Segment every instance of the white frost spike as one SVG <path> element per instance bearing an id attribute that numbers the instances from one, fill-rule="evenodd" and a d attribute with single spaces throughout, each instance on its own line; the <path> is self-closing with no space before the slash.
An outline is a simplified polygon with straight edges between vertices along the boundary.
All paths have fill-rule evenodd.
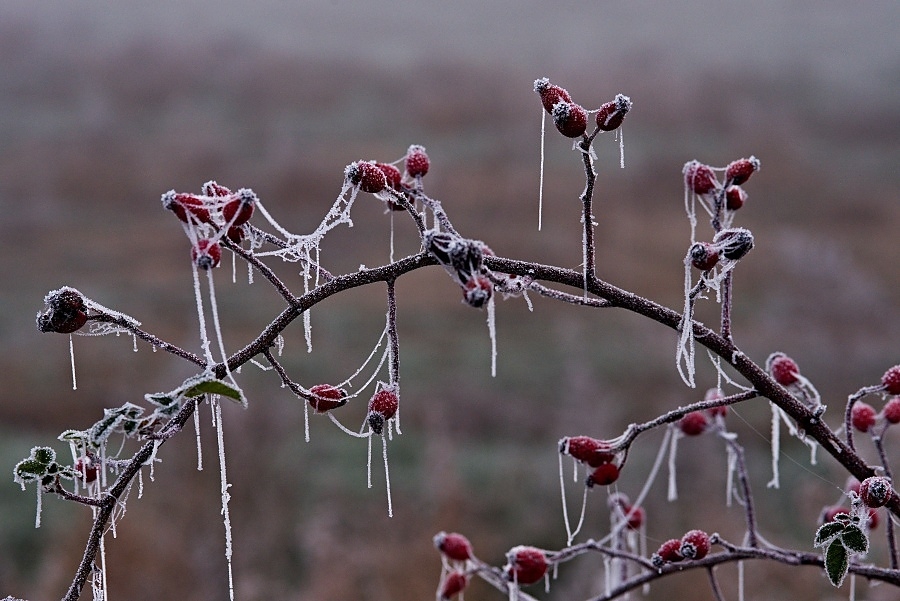
<path id="1" fill-rule="evenodd" d="M 101 572 L 101 597 L 102 601 L 108 601 L 107 568 L 105 552 L 105 536 L 101 536 L 100 541 Z"/>
<path id="2" fill-rule="evenodd" d="M 586 512 L 587 486 L 582 487 L 584 490 L 580 517 L 578 522 L 574 529 L 571 527 L 568 512 L 563 472 L 562 453 L 558 453 L 559 470 L 559 474 L 563 515 L 565 525 L 567 534 L 567 545 L 571 545 L 574 539 L 582 528 Z"/>
<path id="3" fill-rule="evenodd" d="M 693 336 L 693 307 L 690 292 L 692 288 L 691 275 L 691 263 L 687 256 L 685 262 L 684 295 L 684 307 L 679 327 L 680 331 L 676 351 L 676 367 L 684 383 L 691 388 L 695 388 L 695 344 Z"/>
<path id="4" fill-rule="evenodd" d="M 495 321 L 495 298 L 492 294 L 488 302 L 487 311 L 487 321 L 491 345 L 491 373 L 492 377 L 496 377 L 497 356 L 496 324 Z"/>
<path id="5" fill-rule="evenodd" d="M 38 481 L 37 490 L 36 512 L 35 523 L 35 527 L 36 529 L 40 528 L 41 524 L 42 502 L 42 496 L 43 488 L 42 484 Z"/>
<path id="6" fill-rule="evenodd" d="M 539 204 L 538 227 L 538 231 L 541 231 L 542 227 L 542 216 L 543 194 L 544 171 L 545 155 L 545 133 L 546 111 L 542 110 L 541 134 L 540 151 L 540 164 L 539 187 Z"/>
<path id="7" fill-rule="evenodd" d="M 668 465 L 669 473 L 667 501 L 673 501 L 677 500 L 676 469 L 676 465 L 677 443 L 680 437 L 678 432 L 676 432 L 671 436 L 670 443 L 670 449 Z"/>
<path id="8" fill-rule="evenodd" d="M 744 562 L 739 560 L 738 565 L 738 601 L 744 601 Z"/>
<path id="9" fill-rule="evenodd" d="M 202 450 L 200 432 L 199 403 L 195 408 L 193 418 L 196 436 L 197 458 L 197 471 L 203 471 L 202 456 Z"/>
<path id="10" fill-rule="evenodd" d="M 620 168 L 623 169 L 625 168 L 624 150 L 624 145 L 623 128 L 620 126 L 616 134 L 619 142 L 620 160 Z"/>
<path id="11" fill-rule="evenodd" d="M 387 449 L 387 442 L 386 438 L 382 436 L 382 453 L 385 471 L 386 487 L 388 510 L 388 517 L 393 517 L 391 490 L 389 471 Z"/>
<path id="12" fill-rule="evenodd" d="M 767 484 L 767 488 L 780 488 L 779 467 L 780 443 L 780 424 L 779 407 L 770 402 L 772 414 L 771 427 L 771 452 L 772 478 Z"/>
<path id="13" fill-rule="evenodd" d="M 75 369 L 74 346 L 72 334 L 69 334 L 69 347 L 71 368 L 72 380 L 72 389 L 77 391 L 77 385 Z"/>
<path id="14" fill-rule="evenodd" d="M 198 269 L 196 263 L 191 261 L 195 296 L 198 315 L 200 331 L 201 343 L 205 358 L 208 366 L 212 366 L 215 362 L 212 356 L 209 339 L 207 334 L 205 316 L 203 308 Z"/>
<path id="15" fill-rule="evenodd" d="M 229 600 L 234 601 L 234 589 L 232 565 L 232 538 L 229 509 L 230 493 L 227 491 L 230 486 L 227 481 L 223 432 L 223 426 L 221 412 L 221 407 L 217 400 L 213 400 L 214 417 L 216 425 L 218 450 L 220 467 L 221 495 L 223 520 L 225 531 L 225 554 L 228 570 Z"/>
<path id="16" fill-rule="evenodd" d="M 305 402 L 303 403 L 304 409 L 304 439 L 306 443 L 310 442 L 309 412 L 309 403 Z"/>
<path id="17" fill-rule="evenodd" d="M 372 460 L 372 441 L 371 443 L 372 435 L 371 431 L 367 437 L 367 488 L 372 488 L 371 470 Z"/>
<path id="18" fill-rule="evenodd" d="M 210 304 L 214 328 L 221 357 L 230 381 L 236 388 L 240 389 L 228 365 L 228 357 L 225 351 L 221 327 L 218 312 L 212 270 L 208 270 L 207 273 Z"/>
<path id="19" fill-rule="evenodd" d="M 726 448 L 727 454 L 727 468 L 726 491 L 726 506 L 731 508 L 734 492 L 734 477 L 737 461 L 737 456 L 731 446 L 727 444 Z"/>

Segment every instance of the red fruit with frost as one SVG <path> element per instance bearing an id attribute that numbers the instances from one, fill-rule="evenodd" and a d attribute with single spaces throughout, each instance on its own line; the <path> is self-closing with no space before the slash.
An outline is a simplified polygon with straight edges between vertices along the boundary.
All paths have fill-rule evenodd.
<path id="1" fill-rule="evenodd" d="M 712 168 L 695 160 L 685 163 L 683 171 L 685 185 L 688 189 L 697 194 L 707 194 L 717 189 L 718 183 Z"/>
<path id="2" fill-rule="evenodd" d="M 725 196 L 727 208 L 732 211 L 740 209 L 744 204 L 748 197 L 747 193 L 739 186 L 735 185 L 731 185 L 726 190 Z"/>
<path id="3" fill-rule="evenodd" d="M 684 559 L 680 551 L 682 543 L 680 539 L 669 539 L 663 543 L 657 551 L 651 556 L 651 561 L 655 567 L 660 567 L 665 563 L 682 561 Z"/>
<path id="4" fill-rule="evenodd" d="M 621 509 L 626 517 L 626 523 L 628 529 L 637 530 L 643 525 L 645 518 L 645 512 L 642 507 L 626 506 Z"/>
<path id="5" fill-rule="evenodd" d="M 465 281 L 462 287 L 463 291 L 463 299 L 469 305 L 475 308 L 479 308 L 485 305 L 491 299 L 493 292 L 493 283 L 485 275 L 477 274 Z"/>
<path id="6" fill-rule="evenodd" d="M 629 97 L 621 94 L 618 94 L 613 101 L 603 104 L 596 114 L 596 123 L 598 128 L 603 131 L 612 131 L 620 127 L 626 115 L 632 107 L 632 103 Z"/>
<path id="7" fill-rule="evenodd" d="M 252 216 L 257 198 L 254 192 L 248 189 L 240 189 L 237 193 L 237 197 L 227 202 L 222 210 L 222 215 L 226 223 L 231 223 L 232 227 L 242 225 L 248 221 Z"/>
<path id="8" fill-rule="evenodd" d="M 212 223 L 210 213 L 203 199 L 195 195 L 182 193 L 177 193 L 173 190 L 168 191 L 161 198 L 164 208 L 171 211 L 182 221 L 188 223 L 188 214 L 192 215 L 196 221 L 207 223 Z"/>
<path id="9" fill-rule="evenodd" d="M 204 195 L 212 197 L 223 197 L 230 196 L 232 193 L 230 189 L 217 183 L 217 182 L 211 180 L 203 184 L 202 191 Z"/>
<path id="10" fill-rule="evenodd" d="M 395 190 L 401 190 L 401 185 L 402 175 L 399 169 L 395 166 L 391 164 L 381 163 L 375 163 L 376 166 L 382 171 L 385 176 L 386 180 L 388 186 Z"/>
<path id="11" fill-rule="evenodd" d="M 891 499 L 893 492 L 890 479 L 879 476 L 867 478 L 861 482 L 859 493 L 860 498 L 867 507 L 874 508 L 882 507 Z"/>
<path id="12" fill-rule="evenodd" d="M 373 395 L 369 401 L 367 419 L 370 427 L 373 432 L 380 435 L 383 431 L 384 423 L 395 415 L 399 406 L 399 398 L 395 387 L 388 387 L 380 390 Z"/>
<path id="13" fill-rule="evenodd" d="M 472 547 L 470 541 L 463 535 L 456 533 L 452 533 L 440 532 L 434 537 L 433 541 L 436 548 L 448 558 L 457 561 L 465 561 L 472 558 Z"/>
<path id="14" fill-rule="evenodd" d="M 567 454 L 577 460 L 587 464 L 591 467 L 597 467 L 603 464 L 612 462 L 615 455 L 611 453 L 609 444 L 603 441 L 586 436 L 575 436 L 561 439 L 559 445 L 560 453 Z"/>
<path id="15" fill-rule="evenodd" d="M 725 404 L 720 406 L 712 407 L 706 409 L 707 414 L 714 418 L 718 416 L 724 417 L 727 416 L 728 408 Z M 707 401 L 716 400 L 724 398 L 722 392 L 716 388 L 711 388 L 707 390 L 704 399 Z"/>
<path id="16" fill-rule="evenodd" d="M 687 559 L 702 559 L 707 555 L 710 549 L 710 541 L 707 533 L 699 529 L 695 529 L 687 532 L 681 540 L 680 554 Z"/>
<path id="17" fill-rule="evenodd" d="M 696 436 L 702 434 L 706 429 L 708 425 L 708 419 L 706 414 L 701 411 L 694 411 L 685 415 L 679 420 L 678 425 L 681 431 L 688 436 Z"/>
<path id="18" fill-rule="evenodd" d="M 227 230 L 226 236 L 228 239 L 236 244 L 240 244 L 245 237 L 245 233 L 244 226 L 232 226 Z"/>
<path id="19" fill-rule="evenodd" d="M 620 468 L 613 463 L 605 463 L 598 466 L 588 477 L 586 481 L 586 486 L 590 488 L 595 485 L 604 486 L 612 484 L 620 477 Z"/>
<path id="20" fill-rule="evenodd" d="M 221 258 L 221 247 L 218 242 L 210 239 L 202 238 L 197 240 L 196 244 L 192 248 L 191 253 L 192 259 L 199 269 L 208 270 L 218 266 Z"/>
<path id="21" fill-rule="evenodd" d="M 719 260 L 719 253 L 715 246 L 706 242 L 696 242 L 689 248 L 689 255 L 691 263 L 694 267 L 702 271 L 707 271 L 715 267 Z"/>
<path id="22" fill-rule="evenodd" d="M 544 108 L 547 113 L 552 113 L 554 106 L 560 102 L 571 102 L 572 100 L 567 90 L 559 86 L 550 83 L 547 78 L 542 78 L 534 81 L 534 91 L 539 94 Z"/>
<path id="23" fill-rule="evenodd" d="M 759 160 L 755 157 L 751 156 L 752 157 L 739 159 L 729 164 L 726 168 L 725 180 L 735 185 L 740 185 L 746 182 L 752 174 L 759 170 L 760 166 Z"/>
<path id="24" fill-rule="evenodd" d="M 89 456 L 84 456 L 77 459 L 74 465 L 74 469 L 80 481 L 88 483 L 95 481 L 98 474 L 98 469 L 96 460 Z"/>
<path id="25" fill-rule="evenodd" d="M 458 571 L 454 571 L 449 573 L 443 582 L 440 593 L 440 600 L 445 601 L 450 599 L 464 590 L 468 584 L 468 577 L 465 573 Z"/>
<path id="26" fill-rule="evenodd" d="M 795 361 L 783 353 L 774 353 L 768 358 L 766 368 L 769 373 L 775 381 L 783 386 L 788 386 L 798 382 L 799 369 Z"/>
<path id="27" fill-rule="evenodd" d="M 425 176 L 428 173 L 430 165 L 430 161 L 424 147 L 420 145 L 412 145 L 408 148 L 405 160 L 405 166 L 407 174 L 413 178 Z"/>
<path id="28" fill-rule="evenodd" d="M 347 395 L 345 390 L 328 384 L 320 384 L 309 388 L 312 395 L 308 400 L 309 405 L 318 413 L 323 413 L 342 406 L 347 403 Z"/>
<path id="29" fill-rule="evenodd" d="M 887 370 L 884 374 L 881 381 L 884 388 L 887 393 L 893 395 L 900 395 L 900 365 L 896 365 Z"/>
<path id="30" fill-rule="evenodd" d="M 87 309 L 84 298 L 79 292 L 71 288 L 63 288 L 47 295 L 44 300 L 48 308 L 37 317 L 37 326 L 40 332 L 72 333 L 78 330 L 87 323 Z"/>
<path id="31" fill-rule="evenodd" d="M 883 415 L 886 421 L 891 424 L 895 424 L 900 423 L 900 397 L 895 396 L 886 403 L 883 409 Z"/>
<path id="32" fill-rule="evenodd" d="M 864 402 L 858 402 L 851 408 L 851 422 L 854 428 L 861 432 L 867 432 L 876 424 L 876 412 L 872 406 Z"/>
<path id="33" fill-rule="evenodd" d="M 587 114 L 584 108 L 574 103 L 568 102 L 560 102 L 553 106 L 552 114 L 555 126 L 562 135 L 571 138 L 575 138 L 581 136 L 585 133 L 587 125 Z"/>
<path id="34" fill-rule="evenodd" d="M 383 191 L 388 185 L 384 171 L 371 162 L 363 161 L 357 161 L 349 165 L 345 170 L 345 175 L 350 182 L 364 192 L 374 194 Z"/>
<path id="35" fill-rule="evenodd" d="M 521 585 L 528 585 L 537 582 L 543 578 L 548 568 L 548 563 L 544 552 L 534 547 L 524 546 L 518 546 L 511 549 L 507 554 L 507 564 L 503 567 L 506 578 Z"/>

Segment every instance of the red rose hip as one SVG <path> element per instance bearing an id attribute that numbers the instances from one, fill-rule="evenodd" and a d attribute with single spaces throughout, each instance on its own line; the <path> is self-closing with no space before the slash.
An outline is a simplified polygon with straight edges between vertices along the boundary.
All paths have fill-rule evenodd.
<path id="1" fill-rule="evenodd" d="M 760 166 L 759 160 L 756 157 L 752 156 L 748 158 L 744 158 L 734 161 L 727 166 L 725 177 L 727 182 L 736 185 L 740 185 L 746 182 L 752 174 L 759 170 Z"/>
<path id="2" fill-rule="evenodd" d="M 710 543 L 708 534 L 702 530 L 696 529 L 688 532 L 682 537 L 681 541 L 680 552 L 682 556 L 688 559 L 702 559 L 707 555 L 710 549 Z"/>
<path id="3" fill-rule="evenodd" d="M 319 384 L 310 388 L 310 392 L 313 396 L 308 399 L 309 404 L 317 413 L 323 413 L 342 406 L 346 404 L 347 400 L 346 390 L 327 384 Z"/>
<path id="4" fill-rule="evenodd" d="M 851 422 L 854 428 L 861 432 L 867 432 L 876 424 L 876 412 L 872 406 L 864 402 L 858 402 L 851 408 Z"/>
<path id="5" fill-rule="evenodd" d="M 514 581 L 521 585 L 528 585 L 539 581 L 547 573 L 548 563 L 545 554 L 537 548 L 528 546 L 518 546 L 511 549 L 507 554 L 507 563 L 504 567 L 504 574 L 509 581 Z"/>
<path id="6" fill-rule="evenodd" d="M 534 81 L 534 91 L 539 94 L 544 108 L 547 113 L 552 113 L 554 106 L 560 102 L 571 102 L 571 97 L 567 90 L 559 86 L 550 83 L 547 78 L 542 78 Z"/>
<path id="7" fill-rule="evenodd" d="M 581 136 L 585 133 L 587 124 L 587 114 L 584 108 L 574 103 L 568 102 L 560 102 L 553 106 L 552 114 L 555 126 L 562 135 L 571 138 L 575 138 Z"/>
<path id="8" fill-rule="evenodd" d="M 900 395 L 900 365 L 896 365 L 887 370 L 882 377 L 882 385 L 887 393 L 893 395 Z"/>
<path id="9" fill-rule="evenodd" d="M 466 561 L 472 557 L 472 549 L 471 544 L 467 538 L 461 534 L 441 532 L 434 537 L 433 541 L 436 548 L 448 558 L 457 561 Z"/>
<path id="10" fill-rule="evenodd" d="M 767 360 L 766 365 L 766 369 L 775 381 L 783 386 L 788 386 L 797 382 L 799 371 L 797 364 L 789 357 L 783 353 L 778 352 L 772 354 Z"/>
<path id="11" fill-rule="evenodd" d="M 405 160 L 405 166 L 407 174 L 414 178 L 423 176 L 427 174 L 430 167 L 430 161 L 424 147 L 420 145 L 412 145 L 408 148 Z"/>

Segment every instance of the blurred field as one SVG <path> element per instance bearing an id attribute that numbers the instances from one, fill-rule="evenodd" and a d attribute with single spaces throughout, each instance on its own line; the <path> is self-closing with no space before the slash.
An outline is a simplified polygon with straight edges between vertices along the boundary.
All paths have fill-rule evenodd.
<path id="1" fill-rule="evenodd" d="M 736 341 L 759 362 L 775 349 L 790 353 L 823 394 L 834 424 L 846 395 L 877 380 L 898 358 L 900 287 L 896 231 L 900 222 L 900 45 L 888 31 L 900 14 L 893 2 L 820 10 L 817 2 L 769 3 L 748 15 L 701 0 L 664 13 L 645 1 L 617 7 L 530 1 L 481 7 L 390 3 L 226 3 L 95 3 L 51 9 L 4 4 L 0 13 L 0 307 L 0 470 L 9 469 L 36 444 L 52 444 L 62 429 L 89 426 L 108 408 L 172 387 L 192 372 L 184 364 L 125 339 L 74 338 L 79 389 L 72 392 L 65 336 L 39 335 L 33 323 L 45 292 L 66 284 L 140 320 L 148 330 L 189 349 L 198 349 L 186 238 L 157 200 L 168 189 L 195 191 L 208 179 L 255 190 L 277 219 L 298 233 L 312 231 L 339 191 L 343 166 L 357 158 L 397 159 L 412 142 L 426 145 L 433 164 L 426 185 L 466 236 L 483 239 L 500 255 L 574 267 L 580 262 L 578 195 L 584 185 L 569 141 L 548 134 L 543 232 L 536 232 L 540 110 L 531 82 L 542 75 L 562 83 L 585 105 L 597 106 L 622 91 L 636 102 L 625 126 L 626 169 L 619 170 L 617 142 L 599 142 L 598 261 L 601 277 L 679 309 L 689 227 L 682 210 L 681 165 L 693 158 L 719 165 L 752 153 L 763 160 L 738 223 L 753 230 L 758 245 L 736 272 Z M 559 506 L 556 441 L 566 435 L 615 436 L 629 424 L 700 397 L 682 385 L 674 368 L 675 334 L 624 313 L 581 310 L 537 300 L 532 314 L 520 299 L 498 303 L 498 376 L 492 379 L 485 315 L 461 305 L 454 284 L 437 268 L 398 281 L 404 432 L 390 444 L 395 518 L 388 520 L 380 471 L 371 491 L 365 487 L 365 447 L 314 416 L 311 443 L 304 444 L 302 407 L 270 375 L 246 368 L 241 376 L 251 408 L 225 411 L 238 599 L 432 599 L 441 566 L 430 539 L 439 529 L 467 532 L 479 557 L 497 564 L 515 543 L 557 548 L 566 542 Z M 168 443 L 141 500 L 133 496 L 109 546 L 111 599 L 207 601 L 227 595 L 213 432 L 204 413 L 206 470 L 198 473 L 192 433 Z M 34 495 L 19 491 L 10 478 L 0 481 L 0 592 L 35 601 L 61 597 L 73 573 L 89 526 L 88 511 L 46 498 L 42 529 L 33 530 Z M 780 491 L 768 491 L 768 408 L 759 403 L 730 418 L 755 465 L 751 474 L 766 538 L 809 548 L 819 509 L 835 500 L 844 481 L 826 458 L 810 469 L 805 446 L 788 441 Z M 349 293 L 313 310 L 314 352 L 307 355 L 299 323 L 289 330 L 284 362 L 304 384 L 343 379 L 365 358 L 384 326 L 383 288 Z M 648 502 L 649 534 L 657 542 L 696 527 L 739 537 L 740 511 L 723 507 L 725 458 L 715 440 L 699 439 L 679 448 L 681 502 L 666 504 L 663 477 Z M 330 234 L 323 247 L 324 264 L 335 273 L 383 263 L 388 257 L 389 216 L 362 197 L 354 210 L 355 227 Z M 281 309 L 277 298 L 260 282 L 231 284 L 226 260 L 217 287 L 229 349 L 241 347 Z M 840 599 L 817 570 L 747 565 L 753 599 Z M 600 590 L 600 565 L 591 558 L 565 565 L 546 599 L 584 599 Z M 710 599 L 704 574 L 690 574 L 653 588 L 649 599 Z M 651 436 L 636 448 L 619 488 L 635 495 L 660 438 Z M 585 536 L 600 536 L 608 525 L 600 492 L 593 492 Z M 396 220 L 398 255 L 417 251 L 412 225 Z M 500 599 L 499 594 L 475 585 L 466 599 Z M 868 600 L 894 598 L 884 587 L 866 592 Z M 728 598 L 735 598 L 730 568 L 722 570 Z M 362 407 L 348 407 L 346 423 L 359 423 Z M 278 272 L 299 288 L 289 265 Z M 698 389 L 715 384 L 707 368 Z M 714 323 L 711 305 L 699 317 Z"/>

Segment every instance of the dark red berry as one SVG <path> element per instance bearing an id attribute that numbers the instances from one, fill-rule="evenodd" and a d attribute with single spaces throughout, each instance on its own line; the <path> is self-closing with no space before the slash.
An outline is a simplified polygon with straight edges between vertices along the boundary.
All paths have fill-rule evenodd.
<path id="1" fill-rule="evenodd" d="M 771 355 L 767 360 L 766 365 L 766 369 L 775 381 L 783 386 L 788 386 L 798 382 L 799 369 L 796 363 L 789 357 L 783 353 L 777 352 Z"/>
<path id="2" fill-rule="evenodd" d="M 900 423 L 900 397 L 896 396 L 890 399 L 885 405 L 883 409 L 883 415 L 886 421 L 891 424 L 895 424 Z"/>
<path id="3" fill-rule="evenodd" d="M 717 406 L 706 409 L 707 413 L 712 417 L 722 416 L 723 417 L 727 416 L 728 408 L 725 404 L 720 406 Z M 721 390 L 714 388 L 709 388 L 706 393 L 704 399 L 706 401 L 716 400 L 724 398 Z"/>
<path id="4" fill-rule="evenodd" d="M 553 106 L 552 114 L 555 126 L 562 135 L 571 138 L 575 138 L 581 136 L 585 133 L 587 124 L 587 114 L 584 108 L 574 103 L 568 102 L 560 102 Z"/>
<path id="5" fill-rule="evenodd" d="M 696 268 L 702 271 L 707 271 L 715 267 L 719 260 L 719 254 L 717 250 L 712 244 L 705 242 L 696 242 L 689 248 L 689 255 L 692 265 Z"/>
<path id="6" fill-rule="evenodd" d="M 218 266 L 221 258 L 221 247 L 218 242 L 210 239 L 202 238 L 197 240 L 196 244 L 192 248 L 191 253 L 192 259 L 199 269 L 208 270 Z"/>
<path id="7" fill-rule="evenodd" d="M 207 223 L 212 223 L 210 213 L 203 199 L 195 195 L 182 193 L 177 193 L 173 190 L 162 195 L 162 203 L 165 209 L 172 211 L 181 221 L 188 223 L 188 214 L 192 215 L 196 221 Z"/>
<path id="8" fill-rule="evenodd" d="M 465 302 L 469 305 L 475 308 L 480 308 L 490 299 L 493 293 L 493 283 L 485 275 L 477 274 L 466 280 L 463 285 L 463 297 Z"/>
<path id="9" fill-rule="evenodd" d="M 591 467 L 597 467 L 603 464 L 612 462 L 615 455 L 611 453 L 609 444 L 603 441 L 586 436 L 575 436 L 561 439 L 559 445 L 560 452 L 568 455 L 581 462 L 585 463 Z"/>
<path id="10" fill-rule="evenodd" d="M 345 390 L 328 384 L 320 384 L 309 388 L 312 395 L 308 400 L 311 407 L 318 413 L 323 413 L 342 406 L 347 403 L 347 395 Z"/>
<path id="11" fill-rule="evenodd" d="M 893 395 L 900 395 L 900 365 L 896 365 L 887 370 L 884 374 L 881 381 L 884 388 L 887 393 Z"/>
<path id="12" fill-rule="evenodd" d="M 702 434 L 708 426 L 708 419 L 706 414 L 701 411 L 694 411 L 685 415 L 679 420 L 678 425 L 681 431 L 688 436 L 696 436 Z"/>
<path id="13" fill-rule="evenodd" d="M 388 184 L 384 171 L 371 162 L 363 161 L 357 161 L 349 165 L 345 170 L 345 175 L 352 185 L 358 186 L 364 192 L 376 194 L 384 190 Z"/>
<path id="14" fill-rule="evenodd" d="M 893 492 L 890 479 L 879 476 L 875 476 L 867 478 L 861 482 L 859 493 L 860 498 L 867 507 L 874 508 L 882 507 L 891 499 Z"/>
<path id="15" fill-rule="evenodd" d="M 374 163 L 384 174 L 388 185 L 395 190 L 401 190 L 401 185 L 402 175 L 399 169 L 395 166 L 391 164 L 381 163 Z"/>
<path id="16" fill-rule="evenodd" d="M 851 422 L 854 428 L 861 432 L 867 432 L 876 424 L 876 412 L 872 406 L 864 402 L 858 402 L 851 408 Z"/>
<path id="17" fill-rule="evenodd" d="M 747 193 L 738 185 L 731 185 L 726 190 L 725 196 L 727 208 L 732 211 L 740 209 L 744 204 L 748 197 Z"/>
<path id="18" fill-rule="evenodd" d="M 217 183 L 217 182 L 211 180 L 203 184 L 202 191 L 204 195 L 212 197 L 223 197 L 230 196 L 232 193 L 230 189 Z"/>
<path id="19" fill-rule="evenodd" d="M 707 555 L 710 549 L 710 542 L 708 534 L 701 530 L 696 529 L 688 531 L 681 539 L 680 554 L 687 559 L 702 559 Z"/>
<path id="20" fill-rule="evenodd" d="M 405 160 L 405 165 L 406 171 L 409 176 L 414 178 L 423 176 L 427 174 L 430 166 L 430 161 L 424 147 L 420 145 L 412 145 L 408 148 Z"/>
<path id="21" fill-rule="evenodd" d="M 641 507 L 635 507 L 626 505 L 622 510 L 627 520 L 626 524 L 628 529 L 635 530 L 640 529 L 644 522 L 645 518 L 645 510 Z"/>
<path id="22" fill-rule="evenodd" d="M 504 567 L 504 573 L 507 579 L 522 585 L 528 585 L 537 582 L 544 577 L 548 567 L 548 563 L 544 552 L 534 547 L 526 546 L 518 546 L 511 549 L 507 554 L 507 563 Z"/>
<path id="23" fill-rule="evenodd" d="M 395 415 L 399 405 L 399 398 L 395 386 L 383 388 L 374 394 L 369 401 L 367 419 L 370 427 L 374 433 L 379 434 L 383 432 L 384 423 Z"/>
<path id="24" fill-rule="evenodd" d="M 464 590 L 468 584 L 468 577 L 464 572 L 454 571 L 449 573 L 443 582 L 440 593 L 440 600 L 445 601 L 451 599 L 451 598 Z"/>
<path id="25" fill-rule="evenodd" d="M 594 486 L 594 485 L 605 486 L 612 484 L 618 479 L 620 472 L 619 467 L 613 463 L 605 463 L 598 466 L 588 477 L 586 481 L 586 486 L 590 488 Z"/>
<path id="26" fill-rule="evenodd" d="M 74 469 L 81 481 L 88 483 L 95 481 L 98 474 L 98 468 L 96 460 L 89 456 L 84 456 L 77 459 L 74 465 Z"/>
<path id="27" fill-rule="evenodd" d="M 752 156 L 748 158 L 743 158 L 732 162 L 726 168 L 725 180 L 735 185 L 740 185 L 746 182 L 752 174 L 759 170 L 760 166 L 759 160 L 756 157 Z"/>
<path id="28" fill-rule="evenodd" d="M 695 160 L 685 163 L 683 171 L 685 185 L 688 189 L 697 194 L 707 194 L 713 191 L 718 187 L 718 183 L 712 168 Z"/>
<path id="29" fill-rule="evenodd" d="M 739 260 L 745 256 L 754 246 L 754 240 L 752 234 L 749 230 L 742 228 L 730 228 L 721 230 L 714 236 L 713 245 L 717 247 L 721 255 L 730 260 Z"/>
<path id="30" fill-rule="evenodd" d="M 552 113 L 554 106 L 560 102 L 571 102 L 571 97 L 565 89 L 559 86 L 550 83 L 547 78 L 542 78 L 534 81 L 534 91 L 539 94 L 544 108 L 547 113 Z"/>
<path id="31" fill-rule="evenodd" d="M 87 307 L 83 296 L 76 289 L 66 287 L 50 293 L 43 299 L 48 308 L 37 316 L 37 328 L 43 333 L 51 332 L 67 334 L 75 332 L 85 325 L 87 321 Z"/>
<path id="32" fill-rule="evenodd" d="M 684 559 L 680 552 L 682 541 L 679 539 L 669 539 L 663 543 L 651 559 L 654 566 L 659 567 L 668 562 L 678 562 Z"/>
<path id="33" fill-rule="evenodd" d="M 458 561 L 465 561 L 472 558 L 472 547 L 470 541 L 463 535 L 456 533 L 452 533 L 440 532 L 434 537 L 433 541 L 436 548 L 442 553 L 450 559 Z"/>
<path id="34" fill-rule="evenodd" d="M 618 94 L 613 101 L 603 104 L 596 114 L 596 123 L 598 128 L 603 131 L 612 131 L 620 127 L 626 115 L 632 107 L 632 103 L 629 97 L 621 94 Z"/>
<path id="35" fill-rule="evenodd" d="M 228 229 L 226 234 L 227 238 L 236 244 L 240 244 L 246 236 L 245 231 L 243 226 L 233 226 Z"/>
<path id="36" fill-rule="evenodd" d="M 226 223 L 231 223 L 232 226 L 240 226 L 247 222 L 252 216 L 257 198 L 254 192 L 248 189 L 242 188 L 237 193 L 237 197 L 227 202 L 222 210 L 222 215 Z"/>

